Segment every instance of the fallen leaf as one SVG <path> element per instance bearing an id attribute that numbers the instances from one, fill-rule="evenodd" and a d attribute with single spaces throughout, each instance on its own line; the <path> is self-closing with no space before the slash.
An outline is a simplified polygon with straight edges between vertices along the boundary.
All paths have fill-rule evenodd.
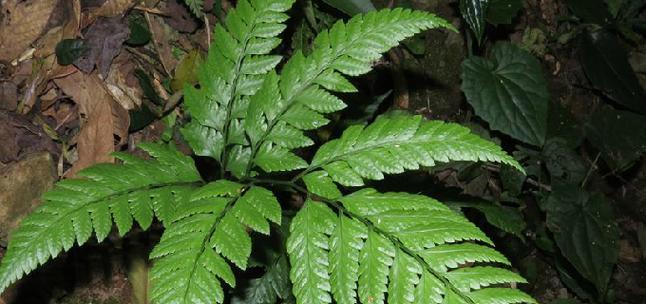
<path id="1" fill-rule="evenodd" d="M 56 84 L 79 105 L 79 112 L 86 118 L 82 122 L 81 129 L 77 137 L 78 160 L 74 163 L 72 168 L 64 175 L 73 176 L 80 170 L 97 163 L 108 162 L 113 162 L 113 158 L 110 154 L 115 151 L 115 134 L 119 139 L 118 145 L 125 143 L 128 133 L 129 118 L 127 111 L 115 102 L 102 82 L 95 73 L 88 75 L 81 73 L 75 73 L 63 78 L 55 80 Z"/>
<path id="2" fill-rule="evenodd" d="M 96 65 L 101 75 L 106 78 L 109 72 L 112 61 L 120 52 L 122 44 L 128 39 L 129 33 L 129 27 L 121 17 L 117 17 L 107 18 L 101 17 L 84 32 L 84 40 L 87 51 L 73 63 L 73 64 L 85 73 L 91 73 Z"/>
<path id="3" fill-rule="evenodd" d="M 162 17 L 156 16 L 146 13 L 145 14 L 146 19 L 153 38 L 154 45 L 159 55 L 160 60 L 167 74 L 171 74 L 178 62 L 178 60 L 173 57 L 171 41 L 177 36 L 177 32 L 172 29 L 164 22 Z"/>
<path id="4" fill-rule="evenodd" d="M 0 56 L 0 60 L 12 61 L 22 54 L 46 29 L 50 16 L 60 1 L 26 0 L 28 1 L 16 0 L 7 0 L 2 2 L 2 10 L 0 18 Z"/>
<path id="5" fill-rule="evenodd" d="M 84 13 L 83 20 L 84 18 L 84 24 L 88 24 L 100 17 L 109 17 L 122 16 L 139 1 L 137 0 L 109 0 L 107 1 L 84 1 L 84 7 L 93 7 Z"/>
<path id="6" fill-rule="evenodd" d="M 11 111 L 15 111 L 17 106 L 18 100 L 18 89 L 15 83 L 8 81 L 0 82 L 0 109 Z"/>
<path id="7" fill-rule="evenodd" d="M 106 86 L 113 97 L 123 108 L 130 111 L 140 106 L 142 103 L 143 92 L 141 87 L 138 83 L 137 77 L 134 74 L 134 70 L 138 67 L 129 52 L 123 52 L 113 60 L 113 66 L 106 80 Z"/>

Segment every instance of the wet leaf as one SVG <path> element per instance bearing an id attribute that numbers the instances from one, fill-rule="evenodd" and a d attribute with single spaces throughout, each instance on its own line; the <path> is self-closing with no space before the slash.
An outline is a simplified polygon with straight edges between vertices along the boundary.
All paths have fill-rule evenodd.
<path id="1" fill-rule="evenodd" d="M 498 130 L 526 143 L 541 146 L 544 142 L 546 133 L 549 96 L 539 61 L 525 51 L 509 43 L 498 43 L 492 48 L 490 59 L 474 56 L 467 59 L 462 63 L 462 88 L 469 102 L 475 110 L 476 114 L 489 123 L 491 129 Z"/>
<path id="2" fill-rule="evenodd" d="M 634 111 L 646 114 L 646 94 L 640 84 L 628 61 L 629 56 L 614 34 L 604 30 L 593 32 L 585 32 L 580 40 L 580 60 L 586 74 L 594 87 L 602 91 L 610 98 Z"/>
<path id="3" fill-rule="evenodd" d="M 604 196 L 598 193 L 589 193 L 577 187 L 565 186 L 567 187 L 555 187 L 543 205 L 547 215 L 547 226 L 552 232 L 558 246 L 562 253 L 581 275 L 594 284 L 601 295 L 605 294 L 607 285 L 618 257 L 618 243 L 619 231 L 610 205 L 606 200 Z"/>
<path id="4" fill-rule="evenodd" d="M 55 53 L 56 53 L 58 63 L 61 65 L 70 65 L 86 51 L 87 51 L 83 41 L 79 39 L 64 39 L 56 45 Z"/>

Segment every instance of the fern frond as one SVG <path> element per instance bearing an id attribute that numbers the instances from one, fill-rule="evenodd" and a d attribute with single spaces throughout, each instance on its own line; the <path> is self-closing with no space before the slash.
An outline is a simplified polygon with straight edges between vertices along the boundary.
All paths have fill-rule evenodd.
<path id="1" fill-rule="evenodd" d="M 252 161 L 247 167 L 247 175 L 254 164 L 266 171 L 285 171 L 300 168 L 295 161 L 291 167 L 268 168 L 258 162 L 257 157 L 269 141 L 286 150 L 310 144 L 308 140 L 303 140 L 303 131 L 318 128 L 329 122 L 323 115 L 343 109 L 347 105 L 329 92 L 355 92 L 355 88 L 344 76 L 358 76 L 371 70 L 373 62 L 379 58 L 381 54 L 405 39 L 424 30 L 438 27 L 453 28 L 448 22 L 430 13 L 400 9 L 381 11 L 355 16 L 346 23 L 339 21 L 328 31 L 321 32 L 315 40 L 313 52 L 307 57 L 300 52 L 296 52 L 285 65 L 280 76 L 268 74 L 258 95 L 251 99 L 245 127 L 252 149 L 251 157 Z M 282 131 L 286 125 L 292 127 L 288 131 Z M 300 144 L 285 145 L 284 142 Z M 281 137 L 280 141 L 274 140 Z"/>
<path id="2" fill-rule="evenodd" d="M 289 18 L 284 12 L 290 8 L 295 0 L 242 0 L 237 2 L 237 7 L 229 12 L 224 23 L 216 26 L 214 30 L 214 40 L 209 50 L 206 62 L 200 68 L 198 72 L 199 88 L 189 86 L 184 89 L 184 103 L 193 121 L 182 128 L 182 134 L 197 155 L 210 156 L 220 161 L 221 165 L 234 172 L 243 171 L 228 167 L 226 159 L 233 156 L 226 155 L 225 147 L 231 144 L 242 144 L 246 142 L 242 121 L 246 113 L 249 96 L 256 93 L 262 83 L 263 75 L 274 68 L 281 60 L 280 56 L 267 54 L 281 42 L 276 36 L 286 28 L 283 22 Z"/>
<path id="3" fill-rule="evenodd" d="M 274 264 L 268 266 L 264 275 L 259 278 L 251 280 L 249 285 L 245 290 L 244 298 L 242 299 L 235 298 L 232 302 L 234 304 L 272 304 L 276 303 L 278 298 L 285 300 L 289 297 L 291 291 L 290 288 L 291 287 L 289 279 L 289 263 L 285 255 L 280 255 Z"/>
<path id="4" fill-rule="evenodd" d="M 230 286 L 235 287 L 235 278 L 231 268 L 224 257 L 241 269 L 245 269 L 251 250 L 251 239 L 246 231 L 246 227 L 264 234 L 269 234 L 269 221 L 280 224 L 281 216 L 280 206 L 270 190 L 255 186 L 249 187 L 226 180 L 220 180 L 208 184 L 196 190 L 179 206 L 174 218 L 168 224 L 160 242 L 149 256 L 156 261 L 151 271 L 152 279 L 152 299 L 158 303 L 223 303 L 225 294 L 219 280 L 225 281 Z"/>
<path id="5" fill-rule="evenodd" d="M 202 11 L 203 9 L 203 0 L 184 0 L 184 1 L 191 11 L 196 17 L 202 17 L 203 13 Z"/>
<path id="6" fill-rule="evenodd" d="M 347 186 L 363 186 L 363 179 L 379 180 L 384 178 L 384 174 L 394 174 L 417 169 L 421 166 L 434 166 L 436 162 L 463 161 L 488 161 L 508 164 L 523 172 L 522 167 L 510 156 L 498 146 L 471 133 L 468 129 L 457 124 L 423 120 L 422 116 L 401 116 L 390 118 L 381 117 L 366 127 L 358 125 L 352 126 L 345 130 L 340 138 L 326 143 L 318 150 L 306 172 L 311 172 L 321 168 L 337 183 Z"/>
<path id="7" fill-rule="evenodd" d="M 519 275 L 494 265 L 510 265 L 506 258 L 489 246 L 491 242 L 476 226 L 438 201 L 425 196 L 402 193 L 379 193 L 372 189 L 364 189 L 338 199 L 342 207 L 332 201 L 328 202 L 340 210 L 336 216 L 325 204 L 309 201 L 304 209 L 299 212 L 291 226 L 292 234 L 288 240 L 294 290 L 298 303 L 328 303 L 333 300 L 340 303 L 497 303 L 537 303 L 531 297 L 516 289 L 503 288 L 503 284 L 525 282 Z"/>
<path id="8" fill-rule="evenodd" d="M 145 160 L 130 155 L 118 153 L 114 155 L 123 161 L 121 165 L 109 164 L 100 164 L 82 171 L 78 175 L 85 178 L 63 180 L 43 196 L 44 201 L 38 209 L 22 221 L 20 227 L 12 233 L 7 252 L 0 267 L 0 292 L 19 279 L 61 252 L 69 250 L 75 243 L 81 245 L 88 241 L 94 231 L 97 241 L 102 241 L 111 230 L 113 221 L 116 223 L 120 236 L 131 230 L 134 218 L 144 230 L 150 226 L 154 214 L 164 222 L 168 220 L 174 212 L 177 202 L 185 199 L 201 180 L 191 158 L 182 154 L 171 146 L 152 144 L 143 144 L 139 146 L 155 159 Z"/>

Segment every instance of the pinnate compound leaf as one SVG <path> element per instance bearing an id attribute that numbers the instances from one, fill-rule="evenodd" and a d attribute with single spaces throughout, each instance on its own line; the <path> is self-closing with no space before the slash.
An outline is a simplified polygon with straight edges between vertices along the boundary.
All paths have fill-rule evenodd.
<path id="1" fill-rule="evenodd" d="M 36 211 L 23 220 L 19 228 L 12 233 L 8 248 L 0 267 L 0 292 L 19 279 L 61 252 L 69 250 L 75 243 L 81 245 L 87 242 L 93 231 L 98 241 L 102 241 L 110 232 L 114 219 L 121 235 L 125 234 L 133 225 L 133 216 L 142 228 L 149 228 L 154 213 L 162 222 L 167 222 L 175 211 L 175 207 L 179 202 L 184 201 L 201 180 L 191 158 L 182 154 L 172 146 L 153 144 L 143 144 L 139 146 L 154 158 L 150 160 L 145 160 L 126 154 L 118 153 L 114 155 L 123 161 L 122 165 L 106 164 L 96 165 L 80 172 L 81 179 L 70 179 L 59 182 L 54 189 L 44 194 L 43 203 Z"/>
<path id="2" fill-rule="evenodd" d="M 251 98 L 245 127 L 252 149 L 252 163 L 248 167 L 259 166 L 264 170 L 288 170 L 282 166 L 275 168 L 268 167 L 267 161 L 262 165 L 258 162 L 257 154 L 266 153 L 265 149 L 268 141 L 289 149 L 299 143 L 303 146 L 310 143 L 303 139 L 303 131 L 319 128 L 330 122 L 322 115 L 343 109 L 345 105 L 341 100 L 328 92 L 353 92 L 357 90 L 345 76 L 358 76 L 371 70 L 373 62 L 381 57 L 382 53 L 397 45 L 401 41 L 423 30 L 440 27 L 454 29 L 448 22 L 432 14 L 398 8 L 391 10 L 383 10 L 355 16 L 346 23 L 339 21 L 330 29 L 321 32 L 315 40 L 313 50 L 308 57 L 298 50 L 286 63 L 280 76 L 270 73 L 266 76 L 258 94 Z M 276 129 L 291 126 L 285 133 L 279 133 Z"/>
<path id="3" fill-rule="evenodd" d="M 554 235 L 557 244 L 563 254 L 579 273 L 594 284 L 601 295 L 605 294 L 612 271 L 618 257 L 618 245 L 619 231 L 610 205 L 600 193 L 590 193 L 573 186 L 555 187 L 543 205 L 547 213 L 547 225 Z"/>
<path id="4" fill-rule="evenodd" d="M 462 88 L 468 101 L 473 107 L 477 115 L 487 121 L 492 129 L 500 131 L 528 144 L 540 146 L 544 143 L 546 134 L 549 96 L 539 61 L 525 51 L 509 43 L 497 43 L 493 48 L 489 59 L 475 56 L 463 61 Z"/>
<path id="5" fill-rule="evenodd" d="M 289 17 L 283 13 L 290 8 L 294 0 L 244 0 L 238 2 L 237 7 L 228 13 L 225 21 L 215 26 L 214 39 L 206 60 L 197 72 L 200 87 L 186 86 L 184 90 L 184 99 L 185 107 L 192 117 L 192 121 L 182 128 L 182 134 L 196 154 L 202 156 L 209 156 L 221 161 L 226 158 L 223 154 L 224 147 L 234 144 L 245 144 L 243 121 L 249 95 L 255 94 L 263 83 L 264 75 L 275 68 L 282 57 L 267 54 L 281 42 L 275 37 L 287 27 L 283 23 Z M 220 164 L 231 170 L 237 167 L 244 167 L 236 171 L 243 171 L 247 161 L 242 164 Z M 242 160 L 230 158 L 232 162 Z"/>
<path id="6" fill-rule="evenodd" d="M 531 297 L 518 290 L 505 288 L 504 284 L 525 282 L 524 278 L 498 265 L 510 265 L 506 258 L 492 248 L 481 244 L 492 244 L 490 240 L 473 224 L 441 203 L 425 196 L 402 193 L 380 193 L 372 189 L 364 189 L 337 199 L 343 206 L 337 216 L 330 209 L 321 203 L 308 201 L 291 224 L 292 233 L 288 240 L 288 251 L 292 268 L 292 281 L 295 286 L 294 293 L 298 303 L 424 303 L 536 303 Z"/>
<path id="7" fill-rule="evenodd" d="M 390 118 L 380 117 L 371 124 L 365 127 L 356 125 L 345 130 L 340 138 L 328 142 L 320 147 L 307 170 L 312 171 L 322 167 L 334 181 L 346 186 L 363 185 L 362 179 L 383 179 L 384 174 L 394 174 L 417 169 L 421 166 L 433 166 L 438 162 L 461 161 L 485 161 L 498 162 L 510 165 L 521 171 L 523 170 L 518 163 L 498 146 L 471 133 L 469 129 L 459 125 L 437 121 L 425 121 L 419 116 L 402 115 Z"/>

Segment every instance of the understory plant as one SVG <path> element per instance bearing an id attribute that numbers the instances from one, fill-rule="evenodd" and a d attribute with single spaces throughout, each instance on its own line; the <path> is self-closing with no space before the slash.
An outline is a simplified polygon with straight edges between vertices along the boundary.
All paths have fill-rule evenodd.
<path id="1" fill-rule="evenodd" d="M 493 241 L 462 215 L 428 196 L 399 192 L 383 193 L 363 185 L 366 181 L 383 179 L 385 174 L 394 174 L 452 161 L 486 161 L 506 164 L 523 171 L 519 164 L 496 145 L 470 133 L 466 127 L 410 115 L 381 116 L 369 124 L 349 126 L 338 138 L 322 144 L 310 158 L 301 149 L 315 145 L 308 132 L 328 124 L 327 114 L 342 110 L 347 105 L 332 93 L 351 93 L 357 90 L 346 77 L 366 74 L 380 55 L 418 32 L 435 28 L 455 29 L 446 21 L 430 13 L 399 9 L 379 11 L 353 17 L 347 22 L 340 21 L 318 35 L 308 56 L 297 51 L 278 69 L 283 57 L 270 54 L 281 42 L 280 36 L 294 0 L 239 0 L 224 22 L 215 27 L 214 40 L 204 65 L 199 70 L 199 86 L 186 86 L 183 108 L 190 120 L 181 127 L 181 134 L 196 156 L 213 158 L 218 164 L 213 180 L 204 180 L 191 157 L 180 152 L 171 143 L 146 143 L 139 146 L 151 156 L 143 159 L 126 153 L 115 153 L 120 164 L 100 164 L 80 172 L 81 178 L 62 180 L 43 197 L 44 203 L 12 233 L 9 246 L 0 268 L 0 292 L 63 251 L 87 242 L 93 235 L 100 242 L 108 236 L 114 224 L 121 237 L 137 223 L 142 229 L 148 229 L 156 218 L 165 228 L 162 238 L 150 254 L 153 265 L 150 273 L 153 303 L 223 303 L 236 285 L 236 275 L 251 266 L 252 242 L 257 235 L 284 234 L 287 239 L 275 263 L 282 263 L 291 280 L 291 294 L 278 291 L 277 282 L 286 279 L 271 265 L 266 265 L 267 275 L 252 284 L 265 289 L 257 292 L 267 296 L 258 303 L 277 301 L 277 297 L 303 303 L 534 303 L 534 299 L 512 286 L 525 280 L 508 268 L 510 262 L 493 248 Z M 277 194 L 289 192 L 304 200 L 278 200 Z M 289 222 L 289 229 L 280 230 L 283 222 Z"/>

